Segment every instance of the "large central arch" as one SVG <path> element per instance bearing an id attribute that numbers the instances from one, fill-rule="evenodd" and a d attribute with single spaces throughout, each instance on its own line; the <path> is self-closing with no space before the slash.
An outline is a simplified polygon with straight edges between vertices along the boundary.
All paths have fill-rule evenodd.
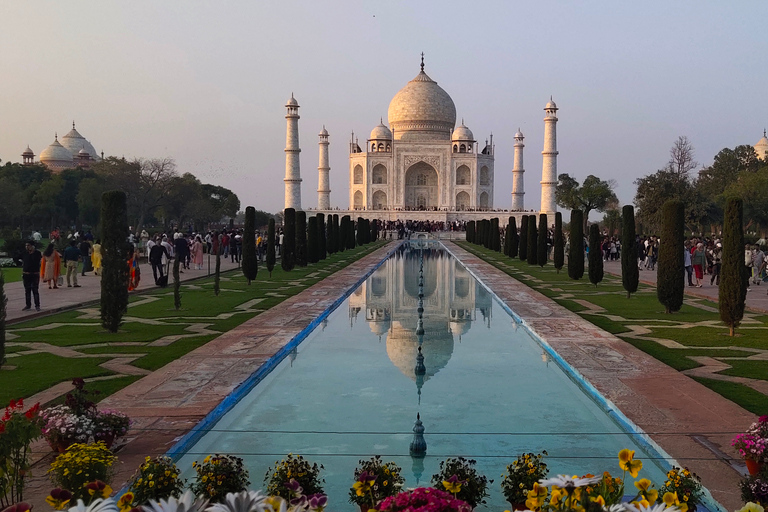
<path id="1" fill-rule="evenodd" d="M 409 167 L 405 174 L 405 186 L 404 203 L 406 208 L 421 210 L 430 210 L 439 207 L 438 182 L 438 174 L 435 168 L 425 162 L 421 161 Z"/>

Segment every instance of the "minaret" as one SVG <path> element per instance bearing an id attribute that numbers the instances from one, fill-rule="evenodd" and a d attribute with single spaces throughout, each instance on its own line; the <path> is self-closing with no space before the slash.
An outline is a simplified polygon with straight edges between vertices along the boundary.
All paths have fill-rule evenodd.
<path id="1" fill-rule="evenodd" d="M 330 210 L 330 195 L 329 172 L 330 168 L 329 163 L 329 134 L 324 125 L 322 130 L 319 134 L 319 155 L 318 178 L 318 210 Z"/>
<path id="2" fill-rule="evenodd" d="M 301 210 L 301 184 L 299 154 L 301 150 L 299 146 L 298 123 L 299 117 L 298 113 L 299 105 L 297 101 L 292 94 L 286 105 L 287 112 L 285 116 L 287 120 L 286 145 L 285 151 L 286 155 L 286 172 L 284 180 L 285 184 L 285 208 L 293 208 L 297 210 Z"/>
<path id="3" fill-rule="evenodd" d="M 524 210 L 524 172 L 523 159 L 524 137 L 519 128 L 518 131 L 514 136 L 515 141 L 514 146 L 514 165 L 513 169 L 512 204 L 512 210 L 519 211 Z"/>
<path id="4" fill-rule="evenodd" d="M 557 209 L 555 192 L 558 178 L 557 173 L 557 161 L 556 124 L 558 120 L 556 113 L 558 109 L 551 97 L 545 108 L 544 150 L 542 151 L 543 159 L 542 177 L 541 184 L 541 206 L 540 213 L 544 213 L 553 218 Z"/>

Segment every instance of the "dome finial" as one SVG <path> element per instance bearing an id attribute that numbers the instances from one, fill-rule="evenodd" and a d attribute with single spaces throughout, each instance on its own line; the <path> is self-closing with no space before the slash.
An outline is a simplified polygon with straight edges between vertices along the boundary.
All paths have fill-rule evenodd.
<path id="1" fill-rule="evenodd" d="M 55 141 L 57 141 L 57 132 L 55 132 Z"/>
<path id="2" fill-rule="evenodd" d="M 764 137 L 766 137 L 766 130 L 764 127 Z"/>
<path id="3" fill-rule="evenodd" d="M 75 122 L 74 119 L 72 125 L 73 129 L 75 129 Z"/>
<path id="4" fill-rule="evenodd" d="M 421 55 L 421 70 L 423 73 L 424 69 L 424 52 L 422 52 Z"/>

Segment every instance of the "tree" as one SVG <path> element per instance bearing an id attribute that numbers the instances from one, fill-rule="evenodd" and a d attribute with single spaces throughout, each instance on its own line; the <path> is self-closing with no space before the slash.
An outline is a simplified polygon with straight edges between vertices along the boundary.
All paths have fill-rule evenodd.
<path id="1" fill-rule="evenodd" d="M 520 240 L 519 249 L 519 257 L 521 261 L 527 261 L 528 247 L 528 215 L 523 215 L 521 219 L 520 231 L 520 235 L 519 240 Z"/>
<path id="2" fill-rule="evenodd" d="M 601 239 L 599 227 L 597 224 L 591 224 L 589 232 L 589 249 L 590 247 L 588 258 L 588 274 L 590 282 L 596 286 L 600 282 L 602 281 L 604 276 L 603 259 L 603 255 L 600 246 L 600 239 Z"/>
<path id="3" fill-rule="evenodd" d="M 564 239 L 562 227 L 562 214 L 556 211 L 555 216 L 554 250 L 553 255 L 553 264 L 558 274 L 564 265 Z"/>
<path id="4" fill-rule="evenodd" d="M 128 295 L 129 269 L 127 263 L 129 254 L 127 244 L 128 229 L 126 195 L 123 191 L 112 191 L 103 193 L 101 216 L 102 231 L 101 240 L 102 268 L 100 309 L 102 326 L 111 333 L 117 332 L 122 322 L 123 315 L 127 312 Z"/>
<path id="5" fill-rule="evenodd" d="M 275 248 L 275 239 L 276 235 L 275 228 L 275 218 L 270 218 L 268 222 L 267 243 L 266 266 L 269 273 L 270 279 L 273 270 L 275 266 L 276 259 Z"/>
<path id="6" fill-rule="evenodd" d="M 499 252 L 501 249 L 500 232 L 499 227 L 499 220 L 500 219 L 496 218 L 491 219 L 491 224 L 490 228 L 491 232 L 491 249 L 496 252 Z"/>
<path id="7" fill-rule="evenodd" d="M 679 311 L 683 303 L 685 282 L 684 251 L 684 203 L 679 200 L 670 200 L 665 203 L 662 209 L 662 227 L 659 250 L 657 278 L 657 297 L 660 303 L 664 305 L 668 314 Z"/>
<path id="8" fill-rule="evenodd" d="M 306 212 L 302 211 L 296 211 L 296 223 L 295 262 L 298 267 L 307 267 L 307 221 Z"/>
<path id="9" fill-rule="evenodd" d="M 256 211 L 253 206 L 247 206 L 245 212 L 245 220 L 242 241 L 242 271 L 249 285 L 256 279 L 258 271 L 258 259 L 256 249 L 255 225 Z"/>
<path id="10" fill-rule="evenodd" d="M 527 260 L 528 264 L 533 265 L 537 264 L 538 258 L 537 250 L 538 248 L 538 234 L 535 215 L 528 215 L 527 240 Z"/>
<path id="11" fill-rule="evenodd" d="M 548 257 L 547 244 L 548 226 L 547 215 L 542 213 L 539 217 L 538 233 L 537 238 L 537 264 L 542 267 L 547 264 Z"/>
<path id="12" fill-rule="evenodd" d="M 614 236 L 619 234 L 619 230 L 621 226 L 621 215 L 618 207 L 614 208 L 612 207 L 606 209 L 602 221 L 603 227 L 608 236 Z"/>
<path id="13" fill-rule="evenodd" d="M 284 271 L 289 271 L 293 270 L 295 263 L 296 226 L 296 211 L 292 208 L 286 208 L 284 211 L 284 231 L 283 244 L 281 248 L 281 265 Z"/>
<path id="14" fill-rule="evenodd" d="M 508 236 L 510 239 L 510 249 L 509 258 L 514 258 L 518 257 L 519 245 L 520 240 L 517 231 L 516 218 L 511 216 L 509 222 L 509 226 Z"/>
<path id="15" fill-rule="evenodd" d="M 738 198 L 729 198 L 726 204 L 723 231 L 722 261 L 720 276 L 721 281 L 719 289 L 719 306 L 720 318 L 729 328 L 729 335 L 734 336 L 736 327 L 740 324 L 744 313 L 748 279 L 748 271 L 744 263 L 743 204 L 742 200 Z"/>
<path id="16" fill-rule="evenodd" d="M 316 216 L 308 218 L 307 241 L 307 259 L 309 263 L 317 263 L 319 260 L 319 249 L 320 241 L 318 227 L 318 220 Z"/>
<path id="17" fill-rule="evenodd" d="M 637 291 L 639 283 L 639 274 L 634 213 L 634 207 L 631 205 L 624 205 L 622 213 L 621 261 L 622 271 L 622 284 L 627 293 L 627 298 Z"/>
<path id="18" fill-rule="evenodd" d="M 173 270 L 174 284 L 173 292 L 174 296 L 174 305 L 176 310 L 180 310 L 181 306 L 180 279 L 180 258 L 176 257 L 174 260 Z"/>
<path id="19" fill-rule="evenodd" d="M 580 210 L 576 209 L 571 211 L 569 239 L 568 274 L 571 279 L 578 280 L 582 278 L 584 273 L 584 248 L 583 219 L 583 214 Z"/>
<path id="20" fill-rule="evenodd" d="M 725 198 L 723 191 L 737 179 L 741 173 L 746 172 L 755 173 L 760 167 L 760 162 L 754 148 L 748 145 L 740 145 L 733 149 L 723 148 L 715 157 L 711 166 L 703 168 L 698 174 L 696 185 L 705 197 L 722 204 Z"/>
<path id="21" fill-rule="evenodd" d="M 558 175 L 558 182 L 556 190 L 556 201 L 559 206 L 573 210 L 578 209 L 583 211 L 584 229 L 586 229 L 590 211 L 594 210 L 602 212 L 611 205 L 617 204 L 618 200 L 613 190 L 615 186 L 615 180 L 604 181 L 593 175 L 589 175 L 580 187 L 577 181 L 566 173 Z"/>
<path id="22" fill-rule="evenodd" d="M 5 275 L 0 267 L 0 366 L 1 368 L 5 361 L 6 330 L 7 304 L 7 297 L 4 292 L 5 280 Z"/>
<path id="23" fill-rule="evenodd" d="M 327 256 L 326 234 L 326 230 L 325 217 L 323 213 L 319 213 L 316 215 L 317 219 L 318 245 L 318 256 L 319 260 L 325 260 Z"/>
<path id="24" fill-rule="evenodd" d="M 357 224 L 358 228 L 356 234 L 356 245 L 360 246 L 364 245 L 364 231 L 365 233 L 364 225 L 364 221 L 362 217 L 358 217 Z"/>
<path id="25" fill-rule="evenodd" d="M 333 214 L 329 214 L 326 223 L 326 245 L 328 254 L 334 254 L 336 251 L 334 232 L 333 223 Z"/>
<path id="26" fill-rule="evenodd" d="M 334 241 L 336 252 L 344 252 L 346 244 L 346 240 L 344 237 L 341 226 L 341 220 L 338 215 L 339 214 L 334 214 Z"/>
<path id="27" fill-rule="evenodd" d="M 503 247 L 503 253 L 506 257 L 510 255 L 512 239 L 511 234 L 511 224 L 514 218 L 509 216 L 505 232 L 505 235 Z"/>
<path id="28" fill-rule="evenodd" d="M 763 236 L 768 235 L 768 165 L 755 172 L 744 172 L 739 175 L 735 182 L 730 184 L 725 190 L 723 195 L 727 197 L 736 197 L 742 200 L 742 208 L 743 216 L 748 219 L 747 228 L 756 223 L 760 225 Z"/>
<path id="29" fill-rule="evenodd" d="M 345 249 L 351 250 L 355 248 L 355 227 L 354 223 L 349 215 L 342 217 L 346 219 L 345 227 L 343 231 L 343 236 L 345 243 Z"/>
<path id="30" fill-rule="evenodd" d="M 215 255 L 215 260 L 214 283 L 214 293 L 216 297 L 220 294 L 220 283 L 221 261 L 221 236 L 217 230 L 214 234 L 213 248 Z"/>
<path id="31" fill-rule="evenodd" d="M 475 225 L 476 225 L 475 221 L 469 221 L 466 225 L 466 241 L 474 244 L 475 242 Z"/>

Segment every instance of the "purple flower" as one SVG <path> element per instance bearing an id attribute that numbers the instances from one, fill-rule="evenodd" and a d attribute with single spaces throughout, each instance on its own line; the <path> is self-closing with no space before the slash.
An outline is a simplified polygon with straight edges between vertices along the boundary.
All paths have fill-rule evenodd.
<path id="1" fill-rule="evenodd" d="M 299 483 L 299 482 L 294 479 L 292 479 L 285 483 L 286 487 L 292 492 L 296 494 L 300 494 L 303 490 Z"/>
<path id="2" fill-rule="evenodd" d="M 320 494 L 315 494 L 309 497 L 309 504 L 311 509 L 324 508 L 327 504 L 327 496 Z"/>

